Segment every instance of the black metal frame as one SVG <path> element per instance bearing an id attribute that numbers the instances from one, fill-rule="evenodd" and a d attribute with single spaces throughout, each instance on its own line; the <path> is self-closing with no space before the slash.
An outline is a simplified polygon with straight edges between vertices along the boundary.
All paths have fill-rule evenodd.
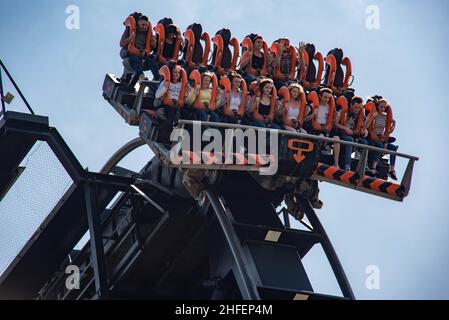
<path id="1" fill-rule="evenodd" d="M 3 114 L 4 112 L 5 114 L 6 110 L 4 103 L 3 85 L 1 79 L 1 69 L 3 69 L 14 87 L 17 91 L 31 114 L 35 114 L 33 110 L 27 100 L 10 74 L 6 67 L 3 63 L 1 59 L 0 60 L 0 83 L 1 95 Z"/>
<path id="2" fill-rule="evenodd" d="M 98 298 L 106 298 L 108 295 L 108 283 L 103 243 L 100 220 L 97 204 L 97 192 L 95 183 L 87 181 L 84 185 L 88 223 L 90 236 L 91 256 L 95 282 L 96 292 Z"/>
<path id="3" fill-rule="evenodd" d="M 243 299 L 261 299 L 255 282 L 258 278 L 257 273 L 248 261 L 248 252 L 241 246 L 242 241 L 237 234 L 235 228 L 236 225 L 232 214 L 226 206 L 224 200 L 220 198 L 216 192 L 212 187 L 208 187 L 205 192 L 208 200 L 222 229 L 236 265 L 238 272 L 235 277 L 241 292 Z M 344 298 L 354 300 L 355 297 L 343 268 L 333 247 L 323 227 L 308 200 L 304 198 L 299 199 L 305 211 L 305 213 L 312 227 L 312 232 L 300 232 L 304 237 L 308 237 L 321 244 L 342 292 Z M 284 209 L 284 224 L 285 230 L 290 230 L 290 223 L 288 215 Z M 260 229 L 262 226 L 251 226 L 256 229 Z M 305 295 L 312 296 L 316 294 L 311 292 Z"/>
<path id="4" fill-rule="evenodd" d="M 100 208 L 98 201 L 99 191 L 108 189 L 112 192 L 128 190 L 135 179 L 98 173 L 91 173 L 83 168 L 56 129 L 48 126 L 46 119 L 39 116 L 7 111 L 5 117 L 0 125 L 0 132 L 6 133 L 11 138 L 15 139 L 19 142 L 24 139 L 31 143 L 35 141 L 46 141 L 73 181 L 73 185 L 68 197 L 76 193 L 75 189 L 81 189 L 81 193 L 85 203 L 79 208 L 86 214 L 85 218 L 79 218 L 87 222 L 87 226 L 90 233 L 90 242 L 92 259 L 91 261 L 94 272 L 94 280 L 96 293 L 95 297 L 100 299 L 108 297 L 109 289 L 104 254 L 100 215 L 105 207 Z M 46 228 L 58 214 L 58 209 L 52 211 L 34 236 L 0 277 L 0 296 L 8 297 L 8 286 L 17 278 L 16 265 L 26 263 L 23 259 L 39 237 L 44 234 Z M 23 292 L 24 296 L 11 297 L 13 298 L 32 298 Z M 61 199 L 60 203 L 65 203 L 69 199 Z M 20 155 L 26 156 L 26 152 Z M 61 205 L 59 203 L 55 208 Z"/>
<path id="5" fill-rule="evenodd" d="M 5 105 L 3 89 L 2 71 L 1 67 L 0 70 L 0 96 L 1 104 L 2 108 L 0 113 L 0 117 L 5 114 L 6 110 L 5 109 Z"/>

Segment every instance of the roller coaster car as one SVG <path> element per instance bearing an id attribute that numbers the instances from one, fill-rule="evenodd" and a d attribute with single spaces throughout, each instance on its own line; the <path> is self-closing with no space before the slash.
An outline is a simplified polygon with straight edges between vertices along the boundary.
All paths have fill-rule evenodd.
<path id="1" fill-rule="evenodd" d="M 127 123 L 135 126 L 139 124 L 140 119 L 140 115 L 142 112 L 147 113 L 152 116 L 155 116 L 154 99 L 154 95 L 159 83 L 154 81 L 142 80 L 138 82 L 138 87 L 137 92 L 121 85 L 118 77 L 112 74 L 106 74 L 103 86 L 103 96 Z"/>
<path id="2" fill-rule="evenodd" d="M 289 185 L 294 185 L 310 178 L 335 184 L 394 200 L 401 201 L 407 196 L 410 189 L 414 163 L 418 158 L 402 154 L 395 154 L 408 159 L 408 164 L 400 185 L 387 181 L 388 163 L 381 160 L 377 169 L 381 174 L 377 177 L 371 177 L 364 174 L 369 150 L 388 154 L 392 152 L 384 149 L 372 150 L 372 147 L 359 144 L 355 146 L 363 151 L 360 159 L 352 159 L 352 171 L 345 171 L 331 165 L 332 161 L 320 154 L 322 142 L 326 139 L 317 136 L 300 134 L 282 130 L 268 130 L 266 146 L 271 153 L 272 139 L 276 139 L 278 149 L 272 152 L 279 157 L 275 158 L 269 153 L 261 156 L 258 151 L 252 151 L 252 147 L 259 145 L 258 140 L 243 139 L 246 144 L 243 150 L 231 151 L 231 162 L 226 162 L 228 154 L 219 154 L 204 151 L 205 144 L 203 141 L 199 153 L 185 150 L 180 153 L 177 145 L 178 141 L 172 141 L 171 136 L 174 129 L 182 129 L 189 134 L 188 139 L 193 136 L 192 131 L 195 123 L 201 123 L 188 120 L 179 120 L 173 129 L 172 124 L 163 123 L 155 117 L 154 96 L 158 83 L 151 81 L 140 81 L 138 93 L 131 93 L 128 89 L 120 87 L 118 78 L 113 75 L 107 75 L 103 87 L 103 96 L 130 125 L 139 125 L 141 137 L 165 165 L 172 167 L 191 169 L 241 171 L 250 171 L 259 184 L 268 189 L 275 189 Z M 242 125 L 202 122 L 201 127 L 201 137 L 209 129 L 216 129 L 222 132 L 226 130 L 240 130 L 252 129 L 257 132 L 267 130 Z M 270 167 L 272 159 L 278 160 L 278 167 L 275 175 L 260 176 L 255 173 Z M 313 105 L 317 105 L 317 95 L 315 91 L 310 93 L 307 98 Z M 374 103 L 365 105 L 365 110 L 372 110 Z M 386 134 L 390 134 L 394 126 L 392 121 Z M 340 140 L 341 145 L 347 143 Z M 255 134 L 256 139 L 261 139 Z"/>
<path id="3" fill-rule="evenodd" d="M 214 44 L 214 47 L 212 57 L 212 64 L 219 75 L 224 75 L 226 71 L 232 70 L 234 71 L 236 70 L 237 62 L 239 55 L 239 41 L 235 38 L 231 38 L 231 32 L 229 29 L 223 28 L 216 33 L 212 40 Z M 231 45 L 234 48 L 232 53 L 230 49 Z"/>
<path id="4" fill-rule="evenodd" d="M 299 185 L 302 181 L 319 180 L 398 201 L 402 201 L 408 194 L 410 188 L 414 162 L 418 158 L 411 156 L 397 155 L 410 159 L 400 185 L 380 178 L 367 176 L 365 170 L 369 147 L 359 144 L 355 145 L 363 150 L 360 159 L 354 159 L 352 165 L 352 171 L 346 171 L 331 165 L 331 158 L 328 163 L 320 154 L 320 145 L 323 138 L 280 130 L 273 136 L 273 131 L 266 136 L 268 149 L 271 153 L 261 155 L 249 147 L 258 145 L 259 141 L 245 141 L 244 151 L 234 152 L 233 149 L 219 153 L 210 151 L 210 142 L 211 133 L 207 130 L 212 129 L 220 131 L 222 136 L 226 136 L 226 130 L 231 130 L 235 133 L 237 129 L 253 129 L 257 131 L 262 129 L 239 125 L 203 122 L 199 128 L 200 136 L 209 136 L 198 145 L 198 150 L 194 152 L 190 149 L 181 149 L 182 143 L 188 141 L 187 145 L 194 146 L 192 139 L 195 125 L 200 123 L 188 120 L 180 120 L 175 128 L 183 133 L 177 136 L 171 141 L 171 131 L 166 128 L 161 129 L 155 119 L 144 113 L 140 123 L 140 136 L 166 166 L 187 169 L 198 169 L 206 171 L 248 171 L 255 180 L 265 189 L 274 190 L 285 188 L 289 190 Z M 278 161 L 277 171 L 272 174 L 260 175 L 261 171 L 270 168 L 270 160 Z M 279 148 L 271 150 L 274 140 Z M 260 139 L 256 133 L 255 139 Z"/>
<path id="5" fill-rule="evenodd" d="M 321 53 L 316 51 L 315 46 L 309 43 L 305 45 L 305 49 L 303 52 L 303 60 L 305 65 L 305 69 L 301 71 L 299 78 L 305 90 L 311 90 L 315 89 L 320 86 L 322 75 L 324 68 L 324 59 Z M 314 64 L 313 60 L 317 61 L 318 69 Z"/>
<path id="6" fill-rule="evenodd" d="M 323 84 L 330 88 L 335 94 L 339 95 L 343 91 L 348 90 L 350 83 L 349 83 L 352 76 L 352 68 L 350 59 L 348 57 L 344 57 L 343 50 L 338 48 L 334 48 L 336 49 L 331 50 L 326 57 L 326 69 L 324 82 Z M 345 72 L 343 72 L 342 64 L 346 68 Z"/>
<path id="7" fill-rule="evenodd" d="M 203 33 L 201 24 L 193 23 L 195 24 L 190 25 L 184 33 L 184 36 L 186 40 L 185 46 L 183 52 L 183 59 L 185 60 L 185 64 L 191 69 L 193 69 L 199 66 L 207 66 L 208 59 L 210 48 L 210 35 L 206 32 Z M 204 43 L 204 49 L 201 43 L 201 39 Z"/>

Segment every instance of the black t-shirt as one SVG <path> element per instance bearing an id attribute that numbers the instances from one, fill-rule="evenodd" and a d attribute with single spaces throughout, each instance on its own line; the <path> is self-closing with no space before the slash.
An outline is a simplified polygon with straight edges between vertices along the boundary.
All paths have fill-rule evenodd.
<path id="1" fill-rule="evenodd" d="M 267 116 L 269 115 L 271 108 L 271 104 L 266 105 L 260 102 L 259 104 L 259 108 L 258 111 L 260 115 Z"/>
<path id="2" fill-rule="evenodd" d="M 260 57 L 259 57 L 254 54 L 253 53 L 252 62 L 252 68 L 256 69 L 257 70 L 261 70 L 263 67 L 264 63 L 264 59 L 263 55 Z"/>
<path id="3" fill-rule="evenodd" d="M 174 44 L 169 44 L 166 42 L 165 42 L 162 54 L 166 59 L 172 59 L 174 52 L 175 46 L 175 42 L 172 43 Z"/>

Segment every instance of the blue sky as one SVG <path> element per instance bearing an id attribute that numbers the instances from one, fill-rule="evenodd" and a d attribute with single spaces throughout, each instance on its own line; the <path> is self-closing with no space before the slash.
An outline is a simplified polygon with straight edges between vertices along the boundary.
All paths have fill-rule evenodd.
<path id="1" fill-rule="evenodd" d="M 418 155 L 411 193 L 403 204 L 331 185 L 321 185 L 325 207 L 318 212 L 340 258 L 357 297 L 361 299 L 449 299 L 449 293 L 449 219 L 445 196 L 449 175 L 442 162 L 448 155 L 446 144 L 449 115 L 444 97 L 449 84 L 446 74 L 449 66 L 447 58 L 449 27 L 445 13 L 449 12 L 449 1 L 374 1 L 357 0 L 281 1 L 262 0 L 245 2 L 232 0 L 212 1 L 177 1 L 155 5 L 153 1 L 54 1 L 0 0 L 0 56 L 13 74 L 36 113 L 49 116 L 51 125 L 57 127 L 84 167 L 97 171 L 115 150 L 137 135 L 137 129 L 126 125 L 101 96 L 101 87 L 105 73 L 121 73 L 118 44 L 123 28 L 122 22 L 126 15 L 136 10 L 146 13 L 153 23 L 165 16 L 171 16 L 183 31 L 192 22 L 200 22 L 210 34 L 227 26 L 239 40 L 251 32 L 261 33 L 270 42 L 281 36 L 287 36 L 296 44 L 300 41 L 313 42 L 322 53 L 339 46 L 352 61 L 355 78 L 353 86 L 361 97 L 380 93 L 391 102 L 397 122 L 396 135 L 401 152 Z M 67 5 L 77 5 L 80 9 L 80 30 L 68 30 L 65 26 Z M 368 290 L 365 286 L 367 265 L 377 265 L 380 270 L 380 290 Z M 365 27 L 367 5 L 377 5 L 380 10 L 380 30 L 370 30 Z M 137 169 L 152 156 L 144 147 L 126 162 Z M 319 288 L 332 292 L 334 287 L 322 281 L 321 268 L 313 257 L 311 262 Z M 26 110 L 16 99 L 13 110 Z M 398 170 L 403 169 L 404 163 L 399 163 Z"/>

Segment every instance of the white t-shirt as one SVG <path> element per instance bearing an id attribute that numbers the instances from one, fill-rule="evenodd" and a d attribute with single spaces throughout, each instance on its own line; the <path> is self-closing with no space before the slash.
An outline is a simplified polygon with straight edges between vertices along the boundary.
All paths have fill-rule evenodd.
<path id="1" fill-rule="evenodd" d="M 292 120 L 297 120 L 299 113 L 299 108 L 295 108 L 289 107 L 288 110 L 288 118 Z"/>
<path id="2" fill-rule="evenodd" d="M 240 94 L 235 97 L 231 94 L 230 101 L 230 109 L 233 111 L 238 111 L 240 107 L 241 101 Z"/>
<path id="3" fill-rule="evenodd" d="M 167 93 L 167 97 L 171 99 L 178 100 L 179 100 L 179 97 L 181 89 L 182 83 L 180 82 L 174 83 L 170 82 L 169 87 Z M 163 80 L 160 84 L 158 89 L 155 95 L 158 99 L 162 98 L 164 89 L 164 82 Z"/>
<path id="4" fill-rule="evenodd" d="M 176 100 L 179 100 L 180 90 L 181 92 L 181 86 L 182 86 L 181 82 L 178 82 L 174 84 L 172 83 L 170 83 L 167 93 L 168 98 Z"/>
<path id="5" fill-rule="evenodd" d="M 318 124 L 323 125 L 327 124 L 328 117 L 329 113 L 329 105 L 323 105 L 325 106 L 319 105 L 318 108 L 318 112 L 316 122 L 317 120 Z"/>
<path id="6" fill-rule="evenodd" d="M 387 115 L 382 113 L 383 114 L 378 114 L 375 119 L 375 121 L 374 132 L 378 135 L 383 135 L 385 130 L 387 119 Z"/>

